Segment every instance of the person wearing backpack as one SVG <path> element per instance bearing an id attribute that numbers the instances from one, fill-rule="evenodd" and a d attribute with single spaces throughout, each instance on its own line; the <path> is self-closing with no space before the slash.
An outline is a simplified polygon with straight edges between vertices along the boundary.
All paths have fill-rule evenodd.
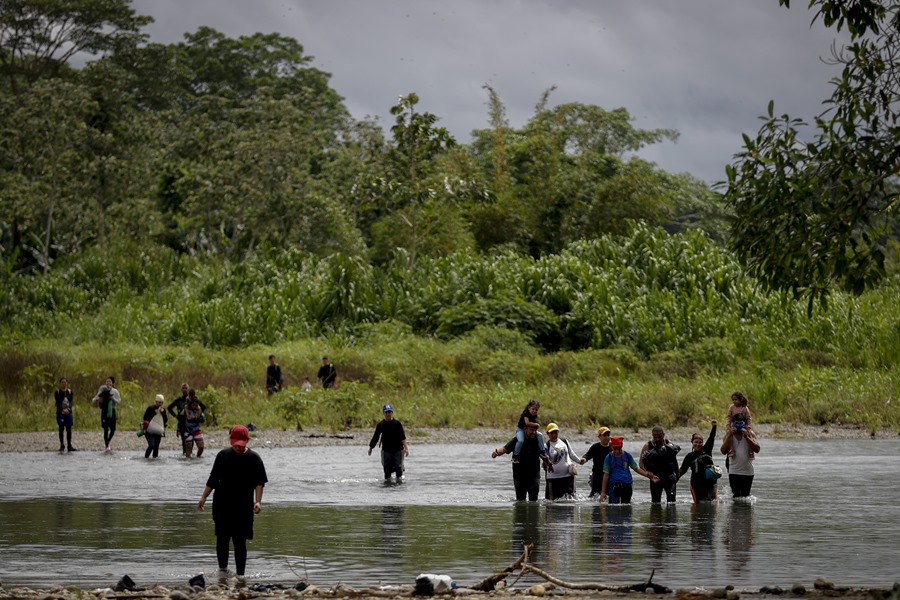
<path id="1" fill-rule="evenodd" d="M 639 463 L 641 467 L 657 476 L 658 482 L 650 484 L 651 502 L 656 503 L 661 502 L 662 494 L 665 490 L 667 502 L 676 502 L 676 485 L 679 467 L 677 460 L 677 455 L 680 451 L 680 447 L 667 439 L 664 430 L 659 424 L 652 428 L 652 437 L 642 448 Z"/>
<path id="2" fill-rule="evenodd" d="M 685 455 L 679 471 L 679 479 L 685 475 L 687 471 L 691 470 L 690 488 L 694 503 L 709 501 L 715 501 L 717 497 L 717 483 L 722 471 L 715 464 L 711 456 L 717 428 L 717 421 L 713 418 L 709 435 L 704 444 L 702 435 L 698 432 L 693 433 L 691 437 L 692 451 Z"/>
<path id="3" fill-rule="evenodd" d="M 651 484 L 659 483 L 659 477 L 640 467 L 631 454 L 623 450 L 624 440 L 623 436 L 613 436 L 609 442 L 613 452 L 606 456 L 603 469 L 603 479 L 600 498 L 600 503 L 608 500 L 609 504 L 630 504 L 633 491 L 633 481 L 632 470 L 650 479 Z"/>
<path id="4" fill-rule="evenodd" d="M 554 468 L 546 473 L 545 499 L 552 500 L 567 497 L 575 497 L 575 485 L 576 465 L 581 464 L 581 458 L 571 448 L 568 441 L 559 435 L 559 426 L 555 423 L 549 423 L 546 430 L 549 439 L 546 443 L 545 448 L 549 460 Z"/>

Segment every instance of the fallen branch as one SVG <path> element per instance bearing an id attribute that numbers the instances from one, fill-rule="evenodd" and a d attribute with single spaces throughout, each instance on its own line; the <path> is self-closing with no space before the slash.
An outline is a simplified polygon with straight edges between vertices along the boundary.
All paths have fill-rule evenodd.
<path id="1" fill-rule="evenodd" d="M 470 588 L 478 591 L 493 591 L 497 583 L 507 578 L 506 577 L 526 564 L 534 548 L 533 543 L 525 545 L 523 554 L 515 561 L 508 566 L 502 571 L 489 576 Z"/>
<path id="2" fill-rule="evenodd" d="M 664 586 L 652 583 L 652 579 L 655 574 L 655 568 L 651 573 L 646 582 L 629 585 L 610 585 L 598 583 L 578 583 L 568 582 L 558 578 L 531 564 L 529 560 L 533 552 L 533 544 L 527 544 L 521 556 L 502 571 L 494 574 L 473 585 L 471 589 L 481 591 L 493 591 L 498 583 L 504 580 L 516 570 L 520 570 L 517 577 L 510 585 L 513 585 L 527 573 L 532 573 L 559 587 L 578 590 L 628 592 L 632 591 L 645 592 L 650 589 L 658 593 L 671 593 L 670 589 Z"/>

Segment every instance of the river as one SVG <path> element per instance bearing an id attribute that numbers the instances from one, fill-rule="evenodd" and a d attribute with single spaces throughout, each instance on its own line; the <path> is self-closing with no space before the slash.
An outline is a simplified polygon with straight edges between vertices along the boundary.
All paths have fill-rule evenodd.
<path id="1" fill-rule="evenodd" d="M 900 578 L 900 440 L 783 441 L 763 439 L 750 502 L 733 502 L 723 477 L 718 504 L 692 506 L 686 479 L 673 506 L 650 504 L 647 480 L 638 478 L 633 506 L 602 506 L 586 497 L 588 465 L 581 468 L 576 501 L 515 503 L 508 457 L 490 460 L 491 445 L 413 445 L 403 485 L 383 483 L 377 459 L 360 446 L 260 449 L 270 479 L 249 549 L 248 575 L 256 580 L 288 582 L 304 577 L 320 586 L 412 583 L 420 572 L 447 574 L 467 586 L 513 562 L 527 542 L 536 544 L 535 564 L 564 580 L 616 584 L 641 582 L 656 568 L 655 582 L 671 587 L 735 585 L 739 587 L 785 586 L 826 576 L 840 585 L 889 587 Z M 145 461 L 141 452 L 83 453 L 0 453 L 0 578 L 4 586 L 110 585 L 127 573 L 140 585 L 184 583 L 190 576 L 216 571 L 211 513 L 195 509 L 214 456 L 188 460 L 166 451 L 155 461 Z M 578 441 L 573 447 L 582 454 L 589 445 Z M 636 453 L 640 445 L 633 441 L 625 449 Z"/>

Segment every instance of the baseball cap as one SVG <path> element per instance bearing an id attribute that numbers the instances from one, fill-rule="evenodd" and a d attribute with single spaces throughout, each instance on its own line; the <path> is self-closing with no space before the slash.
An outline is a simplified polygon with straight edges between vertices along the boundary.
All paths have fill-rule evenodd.
<path id="1" fill-rule="evenodd" d="M 611 431 L 608 427 L 602 426 L 598 428 L 598 435 L 602 435 L 608 433 Z"/>
<path id="2" fill-rule="evenodd" d="M 559 426 L 555 423 L 552 422 L 548 424 L 546 429 L 547 433 L 549 433 L 555 431 L 559 431 Z"/>
<path id="3" fill-rule="evenodd" d="M 164 396 L 161 394 L 156 394 L 155 398 L 155 402 L 158 403 L 164 403 L 165 401 Z"/>
<path id="4" fill-rule="evenodd" d="M 383 405 L 383 412 L 394 412 L 394 410 L 391 404 L 387 404 Z"/>
<path id="5" fill-rule="evenodd" d="M 622 448 L 624 444 L 624 437 L 620 436 L 611 437 L 610 443 L 611 447 L 616 448 Z"/>
<path id="6" fill-rule="evenodd" d="M 233 446 L 245 446 L 249 440 L 250 437 L 248 428 L 243 425 L 237 425 L 232 428 L 230 432 L 230 444 Z"/>

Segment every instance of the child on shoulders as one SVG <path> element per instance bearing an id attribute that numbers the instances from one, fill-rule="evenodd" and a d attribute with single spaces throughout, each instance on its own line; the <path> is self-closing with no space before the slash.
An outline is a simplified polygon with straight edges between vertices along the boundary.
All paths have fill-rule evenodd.
<path id="1" fill-rule="evenodd" d="M 731 396 L 732 403 L 726 415 L 726 432 L 730 430 L 732 423 L 734 417 L 739 414 L 743 416 L 743 420 L 747 427 L 751 427 L 751 415 L 748 406 L 748 400 L 740 391 L 735 391 Z"/>
<path id="2" fill-rule="evenodd" d="M 525 439 L 525 427 L 531 424 L 539 427 L 537 416 L 540 406 L 540 402 L 531 399 L 523 411 L 518 422 L 515 436 L 516 438 L 516 443 L 513 455 L 513 461 L 517 460 Z M 538 428 L 537 436 L 538 446 L 545 449 L 545 443 L 542 434 Z"/>

